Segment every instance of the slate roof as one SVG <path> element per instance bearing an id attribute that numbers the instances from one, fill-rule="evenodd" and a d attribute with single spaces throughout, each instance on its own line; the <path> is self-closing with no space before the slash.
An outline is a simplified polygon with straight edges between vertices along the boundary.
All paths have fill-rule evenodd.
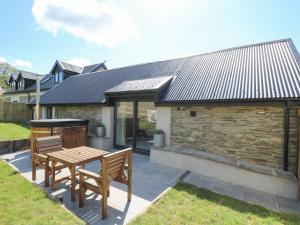
<path id="1" fill-rule="evenodd" d="M 167 76 L 165 77 L 158 77 L 145 79 L 137 80 L 125 81 L 118 85 L 112 88 L 105 92 L 106 95 L 121 94 L 131 93 L 146 92 L 159 92 L 159 90 L 170 82 L 173 78 L 173 76 Z"/>
<path id="2" fill-rule="evenodd" d="M 94 72 L 101 67 L 106 70 L 107 70 L 107 68 L 105 64 L 103 63 L 98 63 L 96 64 L 85 66 L 81 72 L 82 74 L 85 73 L 89 73 Z"/>
<path id="3" fill-rule="evenodd" d="M 83 67 L 78 66 L 70 64 L 65 62 L 59 61 L 59 62 L 65 72 L 66 71 L 77 73 L 80 74 L 83 69 Z"/>
<path id="4" fill-rule="evenodd" d="M 51 74 L 48 74 L 44 75 L 42 79 L 40 81 L 40 90 L 47 90 L 53 87 L 54 86 L 53 75 Z M 33 85 L 26 89 L 26 91 L 35 91 L 36 89 L 36 84 L 33 84 Z"/>
<path id="5" fill-rule="evenodd" d="M 99 72 L 91 73 L 87 76 L 81 75 L 72 76 L 50 90 L 41 97 L 41 104 L 69 104 L 92 103 L 105 103 L 105 92 L 120 84 L 125 81 L 146 79 L 158 77 L 174 76 L 173 81 L 166 88 L 161 96 L 160 102 L 165 103 L 185 102 L 244 101 L 300 99 L 300 57 L 291 39 L 280 40 L 249 45 L 203 54 L 181 58 L 150 63 L 136 65 Z"/>
<path id="6" fill-rule="evenodd" d="M 42 76 L 39 74 L 38 74 L 26 71 L 19 71 L 18 75 L 17 75 L 16 79 L 19 79 L 17 78 L 21 75 L 23 78 L 32 80 L 36 80 L 37 75 L 38 76 Z"/>

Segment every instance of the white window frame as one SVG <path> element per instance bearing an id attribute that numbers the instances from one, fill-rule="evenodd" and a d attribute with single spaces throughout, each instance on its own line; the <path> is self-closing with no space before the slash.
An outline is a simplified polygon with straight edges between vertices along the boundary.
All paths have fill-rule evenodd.
<path id="1" fill-rule="evenodd" d="M 64 72 L 63 71 L 59 71 L 58 76 L 58 83 L 61 83 L 63 81 L 64 77 Z"/>

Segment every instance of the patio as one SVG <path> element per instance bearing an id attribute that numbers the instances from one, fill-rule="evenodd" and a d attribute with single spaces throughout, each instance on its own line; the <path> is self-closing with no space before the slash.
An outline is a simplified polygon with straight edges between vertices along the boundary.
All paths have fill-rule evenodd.
<path id="1" fill-rule="evenodd" d="M 100 211 L 101 207 L 101 196 L 95 195 L 88 191 L 86 203 L 84 208 L 78 208 L 78 195 L 76 195 L 76 202 L 72 204 L 70 197 L 70 181 L 57 186 L 56 191 L 51 191 L 50 187 L 45 190 L 50 194 L 50 196 L 63 202 L 63 207 L 69 210 L 88 224 L 126 224 L 134 217 L 144 212 L 164 191 L 177 182 L 180 177 L 184 174 L 184 171 L 169 168 L 150 162 L 148 156 L 137 154 L 133 154 L 133 188 L 132 199 L 130 203 L 127 202 L 126 186 L 119 183 L 113 182 L 111 183 L 110 194 L 108 201 L 108 216 L 106 220 L 102 220 Z M 30 151 L 24 151 L 5 155 L 2 155 L 1 158 L 6 160 L 21 173 L 22 176 L 31 181 L 31 156 Z M 44 173 L 43 169 L 38 169 L 35 183 L 44 189 Z M 100 165 L 99 160 L 86 165 L 86 169 L 96 172 L 100 171 Z M 64 176 L 68 173 L 67 169 L 63 169 L 61 173 L 60 172 L 57 177 Z"/>

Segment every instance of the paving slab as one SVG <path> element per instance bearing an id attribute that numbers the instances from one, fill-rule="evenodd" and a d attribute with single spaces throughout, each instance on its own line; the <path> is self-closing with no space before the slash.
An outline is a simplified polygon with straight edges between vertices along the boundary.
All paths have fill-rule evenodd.
<path id="1" fill-rule="evenodd" d="M 279 211 L 278 203 L 275 195 L 263 192 L 248 188 L 244 187 L 242 187 L 243 193 L 243 200 L 249 203 L 259 205 L 277 212 Z"/>
<path id="2" fill-rule="evenodd" d="M 280 210 L 281 211 L 289 213 L 296 214 L 300 215 L 300 202 L 296 200 L 292 200 L 284 197 L 278 196 L 277 195 L 277 199 Z"/>
<path id="3" fill-rule="evenodd" d="M 184 182 L 192 184 L 198 187 L 200 187 L 208 189 L 214 192 L 232 197 L 237 199 L 242 200 L 243 196 L 243 194 L 242 189 L 238 186 L 222 181 L 211 178 L 204 176 L 197 175 L 193 173 L 192 173 L 186 177 L 183 181 Z"/>
<path id="4" fill-rule="evenodd" d="M 195 185 L 195 186 L 205 188 L 217 193 L 230 196 L 230 197 L 247 202 L 251 204 L 256 204 L 277 212 L 282 212 L 300 215 L 300 201 L 290 199 L 264 192 L 233 184 L 208 177 L 194 173 L 190 173 L 183 181 L 184 182 Z"/>
<path id="5" fill-rule="evenodd" d="M 72 212 L 87 223 L 92 225 L 113 224 L 126 224 L 136 216 L 143 212 L 167 189 L 176 183 L 185 171 L 175 169 L 163 166 L 149 161 L 149 156 L 142 155 L 133 153 L 133 174 L 132 199 L 130 203 L 127 202 L 127 186 L 121 184 L 116 182 L 111 182 L 110 195 L 108 202 L 108 217 L 105 221 L 101 219 L 101 195 L 96 195 L 88 190 L 87 197 L 84 208 L 78 208 L 78 200 L 74 203 L 71 202 L 70 197 L 70 181 L 58 185 L 55 191 L 53 191 L 49 188 L 45 189 L 51 197 L 62 200 L 63 206 Z M 31 156 L 30 151 L 24 151 L 0 156 L 0 158 L 8 161 L 10 165 L 20 172 L 20 174 L 30 181 L 31 181 Z M 44 169 L 37 169 L 37 180 L 33 182 L 44 188 Z M 99 172 L 101 167 L 99 160 L 86 165 L 86 169 L 95 172 Z M 69 174 L 68 169 L 63 169 L 57 176 L 57 178 Z"/>

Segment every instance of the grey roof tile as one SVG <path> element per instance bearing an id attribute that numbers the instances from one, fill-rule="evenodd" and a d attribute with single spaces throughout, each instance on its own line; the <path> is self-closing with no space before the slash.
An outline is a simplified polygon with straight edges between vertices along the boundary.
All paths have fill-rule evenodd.
<path id="1" fill-rule="evenodd" d="M 125 93 L 142 92 L 155 91 L 153 92 L 159 91 L 159 89 L 168 83 L 173 77 L 171 76 L 167 76 L 165 77 L 157 77 L 144 79 L 136 80 L 125 81 L 118 85 L 112 88 L 105 92 L 106 96 L 108 94 Z"/>
<path id="2" fill-rule="evenodd" d="M 107 70 L 107 68 L 105 64 L 103 63 L 96 63 L 98 64 L 94 64 L 85 66 L 84 67 L 81 73 L 83 74 L 84 73 L 89 73 L 94 72 L 98 69 L 102 67 L 104 70 Z"/>
<path id="3" fill-rule="evenodd" d="M 214 52 L 176 59 L 136 65 L 99 72 L 89 74 L 88 76 L 84 75 L 78 75 L 71 77 L 47 92 L 41 98 L 41 104 L 65 104 L 88 103 L 100 103 L 105 101 L 105 92 L 125 81 L 145 79 L 157 77 L 171 76 L 175 76 L 172 82 L 166 89 L 161 97 L 161 102 L 195 102 L 239 100 L 253 101 L 254 100 L 276 100 L 296 98 L 300 100 L 300 78 L 299 55 L 291 39 L 284 39 L 275 41 L 256 44 L 227 49 Z"/>

